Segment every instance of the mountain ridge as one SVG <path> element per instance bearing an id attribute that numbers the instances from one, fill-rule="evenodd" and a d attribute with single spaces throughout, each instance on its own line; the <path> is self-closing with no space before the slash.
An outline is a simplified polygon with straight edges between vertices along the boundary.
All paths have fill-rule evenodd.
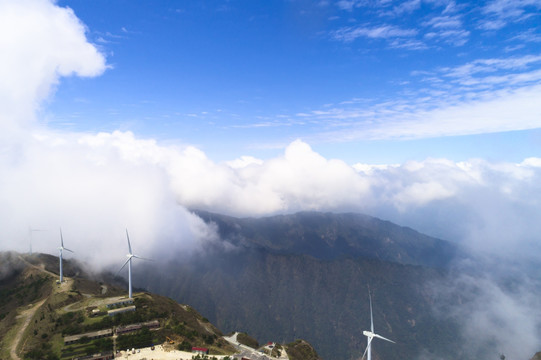
<path id="1" fill-rule="evenodd" d="M 408 227 L 401 226 L 368 215 L 356 213 L 343 213 L 299 212 L 287 215 L 279 215 L 257 218 L 239 218 L 198 210 L 191 210 L 206 222 L 217 224 L 220 238 L 237 246 L 261 248 L 279 253 L 311 255 L 317 258 L 330 260 L 343 257 L 354 257 L 377 258 L 381 260 L 404 264 L 437 267 L 448 267 L 452 260 L 464 254 L 458 245 L 422 234 Z"/>

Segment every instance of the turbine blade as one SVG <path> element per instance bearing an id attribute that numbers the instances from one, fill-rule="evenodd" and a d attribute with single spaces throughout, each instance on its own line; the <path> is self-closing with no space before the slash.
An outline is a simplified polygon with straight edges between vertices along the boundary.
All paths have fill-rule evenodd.
<path id="1" fill-rule="evenodd" d="M 364 359 L 371 345 L 371 342 L 373 338 L 369 336 L 366 348 L 361 359 L 362 360 Z"/>
<path id="2" fill-rule="evenodd" d="M 122 266 L 117 272 L 115 275 L 116 277 L 120 272 L 131 259 L 131 257 L 127 259 Z"/>
<path id="3" fill-rule="evenodd" d="M 392 343 L 396 343 L 395 342 L 380 335 L 376 334 L 374 334 L 374 337 L 376 337 L 380 339 L 385 340 Z"/>
<path id="4" fill-rule="evenodd" d="M 62 249 L 73 253 L 75 252 L 71 250 L 66 248 L 64 248 Z"/>
<path id="5" fill-rule="evenodd" d="M 151 261 L 155 261 L 152 259 L 148 258 L 144 258 L 137 255 L 132 255 L 132 257 L 137 258 L 142 260 Z"/>
<path id="6" fill-rule="evenodd" d="M 369 290 L 369 295 L 370 309 L 371 325 L 371 332 L 374 333 L 373 315 L 372 307 L 371 296 L 370 291 Z"/>
<path id="7" fill-rule="evenodd" d="M 126 227 L 126 233 L 129 249 L 129 253 L 131 256 L 132 252 L 130 241 L 128 231 Z"/>
<path id="8" fill-rule="evenodd" d="M 364 360 L 368 349 L 368 346 L 367 346 L 362 356 L 361 360 Z"/>
<path id="9" fill-rule="evenodd" d="M 61 228 L 60 227 L 60 231 L 61 243 L 61 247 L 64 248 L 63 241 L 63 237 Z"/>

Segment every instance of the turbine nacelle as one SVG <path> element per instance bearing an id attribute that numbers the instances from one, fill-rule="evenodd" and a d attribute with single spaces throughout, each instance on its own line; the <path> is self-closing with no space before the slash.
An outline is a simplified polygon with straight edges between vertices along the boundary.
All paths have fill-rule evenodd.
<path id="1" fill-rule="evenodd" d="M 369 338 L 378 338 L 392 343 L 396 343 L 395 342 L 391 340 L 380 335 L 374 333 L 370 331 L 363 331 L 363 335 L 364 335 Z"/>

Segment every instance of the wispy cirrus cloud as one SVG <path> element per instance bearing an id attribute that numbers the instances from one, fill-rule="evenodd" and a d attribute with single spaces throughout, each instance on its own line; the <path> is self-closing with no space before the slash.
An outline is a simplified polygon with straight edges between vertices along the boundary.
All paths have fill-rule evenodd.
<path id="1" fill-rule="evenodd" d="M 373 26 L 368 26 L 364 25 L 353 27 L 344 27 L 333 32 L 332 37 L 336 40 L 346 42 L 351 42 L 359 38 L 381 39 L 402 38 L 406 38 L 414 36 L 417 34 L 417 30 L 413 29 L 404 29 L 393 25 L 385 24 L 387 25 Z"/>
<path id="2" fill-rule="evenodd" d="M 425 40 L 441 41 L 454 46 L 463 46 L 468 40 L 470 35 L 470 31 L 464 29 L 463 26 L 462 16 L 458 14 L 451 15 L 440 15 L 434 16 L 422 23 L 421 25 L 428 29 L 424 36 Z"/>
<path id="3" fill-rule="evenodd" d="M 455 15 L 451 16 L 447 15 L 441 16 L 435 16 L 424 22 L 422 25 L 431 27 L 436 28 L 462 28 L 462 21 L 459 15 Z"/>
<path id="4" fill-rule="evenodd" d="M 363 1 L 357 0 L 339 0 L 336 4 L 340 10 L 352 11 L 355 7 L 359 7 L 362 5 Z"/>
<path id="5" fill-rule="evenodd" d="M 315 120 L 326 126 L 307 140 L 330 142 L 365 140 L 402 139 L 417 139 L 490 133 L 541 128 L 541 105 L 536 99 L 541 97 L 541 54 L 517 57 L 479 59 L 454 67 L 445 67 L 413 74 L 412 80 L 418 79 L 417 87 L 390 101 L 371 99 L 357 99 L 342 102 L 334 106 L 302 113 L 307 124 Z M 409 82 L 406 86 L 413 86 Z"/>
<path id="6" fill-rule="evenodd" d="M 488 17 L 480 21 L 479 28 L 485 30 L 498 30 L 504 27 L 511 22 L 518 22 L 523 21 L 533 16 L 539 16 L 538 12 L 541 8 L 541 1 L 537 0 L 494 0 L 488 2 L 482 9 L 483 14 Z"/>
<path id="7" fill-rule="evenodd" d="M 541 42 L 541 33 L 540 33 L 538 28 L 531 28 L 527 30 L 522 32 L 518 34 L 509 39 L 509 40 L 513 41 L 517 41 L 525 43 L 537 43 Z"/>
<path id="8" fill-rule="evenodd" d="M 363 7 L 369 10 L 375 17 L 387 19 L 385 23 L 377 26 L 363 25 L 342 27 L 330 33 L 332 39 L 349 43 L 361 38 L 370 39 L 382 39 L 389 40 L 389 48 L 415 50 L 424 50 L 432 47 L 431 43 L 442 42 L 454 46 L 461 46 L 467 43 L 471 32 L 464 28 L 462 16 L 459 12 L 463 7 L 457 5 L 453 2 L 431 3 L 432 11 L 422 17 L 426 19 L 414 27 L 410 24 L 404 27 L 403 15 L 410 14 L 419 10 L 421 6 L 421 0 L 408 0 L 397 4 L 386 2 L 370 2 L 348 1 L 338 3 L 339 8 L 352 12 L 356 7 Z"/>
<path id="9" fill-rule="evenodd" d="M 541 106 L 536 99 L 541 98 L 541 85 L 516 90 L 500 91 L 475 100 L 459 99 L 451 98 L 444 101 L 428 96 L 415 102 L 399 101 L 377 104 L 366 107 L 334 108 L 324 112 L 314 112 L 311 116 L 329 125 L 327 131 L 323 130 L 306 139 L 315 142 L 344 142 L 364 140 L 419 139 L 492 133 L 541 128 L 541 120 L 538 115 L 541 111 Z"/>
<path id="10" fill-rule="evenodd" d="M 438 76 L 449 79 L 460 84 L 469 86 L 483 84 L 485 88 L 497 84 L 501 85 L 514 86 L 522 84 L 534 83 L 540 80 L 538 75 L 541 62 L 541 55 L 526 55 L 517 57 L 478 59 L 457 67 L 445 67 L 438 70 Z"/>
<path id="11" fill-rule="evenodd" d="M 392 12 L 393 15 L 397 16 L 405 14 L 409 14 L 419 9 L 421 5 L 421 0 L 407 0 L 393 7 Z"/>
<path id="12" fill-rule="evenodd" d="M 430 40 L 439 40 L 455 46 L 461 46 L 467 43 L 470 33 L 469 31 L 465 30 L 447 29 L 442 30 L 427 32 L 424 36 L 425 39 Z"/>

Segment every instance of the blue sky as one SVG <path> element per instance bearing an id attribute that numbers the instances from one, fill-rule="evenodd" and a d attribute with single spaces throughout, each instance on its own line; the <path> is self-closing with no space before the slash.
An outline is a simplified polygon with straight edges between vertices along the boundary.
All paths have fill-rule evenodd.
<path id="1" fill-rule="evenodd" d="M 140 136 L 155 138 L 162 142 L 196 146 L 214 161 L 232 160 L 246 154 L 264 159 L 274 157 L 295 139 L 303 139 L 324 157 L 341 159 L 349 163 L 393 163 L 439 157 L 460 161 L 472 158 L 483 158 L 495 161 L 518 161 L 539 154 L 541 147 L 541 107 L 523 107 L 541 93 L 541 2 L 532 0 L 518 1 L 500 0 L 480 2 L 427 1 L 153 1 L 59 1 L 57 5 L 70 7 L 87 27 L 87 37 L 105 56 L 109 67 L 101 76 L 89 79 L 74 77 L 62 79 L 53 98 L 43 108 L 51 127 L 82 131 L 129 130 Z M 500 111 L 495 104 L 503 104 L 508 111 Z"/>

